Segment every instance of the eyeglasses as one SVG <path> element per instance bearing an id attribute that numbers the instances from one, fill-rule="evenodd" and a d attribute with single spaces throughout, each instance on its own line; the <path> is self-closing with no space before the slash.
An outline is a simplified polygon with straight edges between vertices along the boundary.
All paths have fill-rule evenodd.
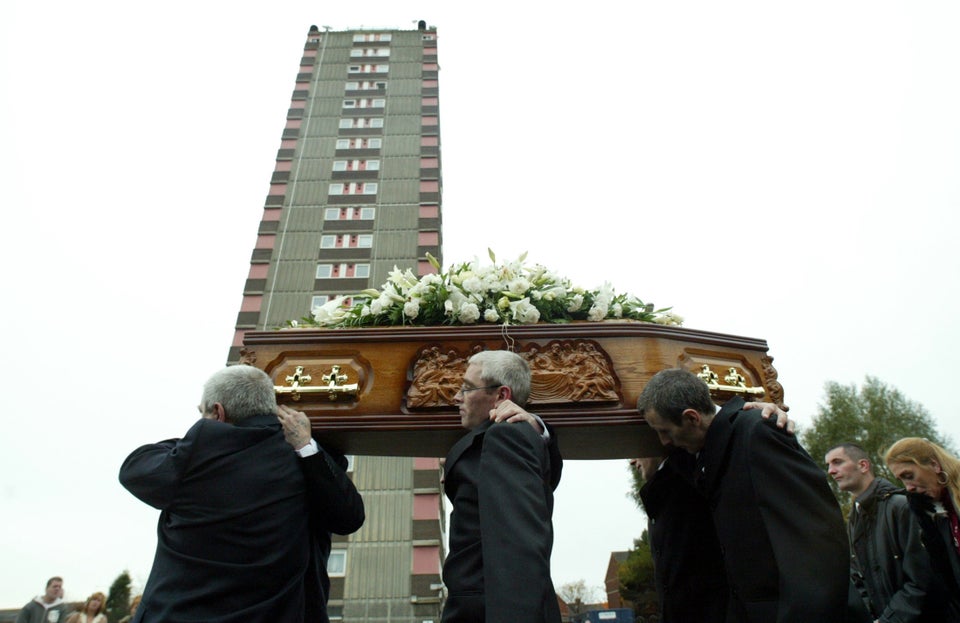
<path id="1" fill-rule="evenodd" d="M 502 385 L 488 385 L 490 386 L 474 387 L 461 387 L 457 394 L 464 396 L 468 393 L 477 390 L 486 390 L 498 388 Z"/>

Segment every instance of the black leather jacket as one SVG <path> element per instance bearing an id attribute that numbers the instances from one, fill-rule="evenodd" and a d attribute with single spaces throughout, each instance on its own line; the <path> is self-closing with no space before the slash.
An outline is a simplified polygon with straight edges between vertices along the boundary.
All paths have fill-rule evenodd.
<path id="1" fill-rule="evenodd" d="M 917 517 L 911 510 L 903 489 L 899 489 L 884 479 L 878 477 L 856 501 L 848 526 L 852 550 L 851 568 L 855 583 L 861 588 L 861 594 L 874 616 L 881 622 L 944 622 L 952 619 L 944 615 L 947 604 L 946 593 L 933 572 L 930 559 L 922 541 L 920 524 Z"/>
<path id="2" fill-rule="evenodd" d="M 921 527 L 923 543 L 929 555 L 936 579 L 942 584 L 948 601 L 947 612 L 942 620 L 954 623 L 960 622 L 960 558 L 954 546 L 947 512 L 937 512 L 931 499 L 927 495 L 908 493 L 909 505 Z"/>

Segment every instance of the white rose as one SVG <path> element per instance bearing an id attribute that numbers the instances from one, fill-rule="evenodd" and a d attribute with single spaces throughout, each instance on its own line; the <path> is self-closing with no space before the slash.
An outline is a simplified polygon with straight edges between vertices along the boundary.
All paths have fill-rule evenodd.
<path id="1" fill-rule="evenodd" d="M 484 320 L 488 322 L 494 323 L 499 320 L 499 315 L 495 308 L 488 308 L 484 313 Z"/>
<path id="2" fill-rule="evenodd" d="M 567 307 L 567 312 L 574 312 L 578 311 L 581 307 L 583 303 L 583 298 L 582 294 L 575 294 L 570 300 Z"/>
<path id="3" fill-rule="evenodd" d="M 480 312 L 478 306 L 472 302 L 467 302 L 460 307 L 459 316 L 460 321 L 465 324 L 473 324 L 480 318 Z"/>
<path id="4" fill-rule="evenodd" d="M 529 298 L 524 298 L 519 301 L 513 302 L 509 304 L 514 320 L 522 324 L 530 324 L 538 322 L 540 317 L 540 311 L 530 303 Z"/>
<path id="5" fill-rule="evenodd" d="M 413 299 L 404 303 L 403 311 L 404 315 L 411 319 L 415 319 L 418 316 L 419 312 L 420 303 L 419 299 Z"/>

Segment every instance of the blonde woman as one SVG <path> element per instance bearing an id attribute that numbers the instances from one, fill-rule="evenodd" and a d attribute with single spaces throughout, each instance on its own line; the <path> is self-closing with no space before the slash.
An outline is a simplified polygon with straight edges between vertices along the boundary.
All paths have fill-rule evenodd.
<path id="1" fill-rule="evenodd" d="M 104 613 L 106 606 L 106 596 L 101 592 L 97 592 L 89 596 L 81 610 L 73 613 L 66 619 L 66 623 L 107 623 L 108 619 Z"/>
<path id="2" fill-rule="evenodd" d="M 924 545 L 929 553 L 935 571 L 945 584 L 954 609 L 954 617 L 949 621 L 960 621 L 960 515 L 960 460 L 938 445 L 923 438 L 912 437 L 899 440 L 888 449 L 884 458 L 893 475 L 899 479 L 907 489 L 911 510 L 918 518 L 922 528 Z"/>

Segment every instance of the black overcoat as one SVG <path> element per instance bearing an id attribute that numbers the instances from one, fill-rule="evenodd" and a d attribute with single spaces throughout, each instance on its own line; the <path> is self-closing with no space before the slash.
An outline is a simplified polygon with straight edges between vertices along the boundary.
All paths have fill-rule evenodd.
<path id="1" fill-rule="evenodd" d="M 674 449 L 656 472 L 641 488 L 640 495 L 648 520 L 648 530 L 655 568 L 655 581 L 662 623 L 721 623 L 725 621 L 728 591 L 721 551 L 706 498 L 694 485 L 695 457 L 682 449 Z"/>
<path id="2" fill-rule="evenodd" d="M 360 495 L 334 458 L 325 451 L 300 459 L 285 439 L 276 415 L 262 415 L 231 424 L 201 418 L 183 437 L 140 447 L 127 458 L 120 469 L 120 481 L 134 496 L 161 510 L 154 563 L 134 623 L 203 621 L 209 623 L 290 623 L 327 621 L 325 606 L 329 585 L 325 560 L 330 549 L 330 532 L 347 535 L 362 526 L 365 511 Z"/>
<path id="3" fill-rule="evenodd" d="M 794 437 L 760 416 L 760 410 L 741 410 L 744 400 L 735 398 L 726 403 L 710 424 L 703 449 L 698 456 L 698 483 L 707 496 L 723 554 L 730 590 L 728 621 L 756 623 L 839 623 L 844 618 L 849 590 L 849 549 L 841 511 L 826 481 L 826 474 L 810 457 Z"/>
<path id="4" fill-rule="evenodd" d="M 553 541 L 552 513 L 553 507 L 552 486 L 559 480 L 560 458 L 532 427 L 525 424 L 495 423 L 488 421 L 473 429 L 454 445 L 444 463 L 444 489 L 453 506 L 450 522 L 449 551 L 443 569 L 443 579 L 449 593 L 442 616 L 442 623 L 559 623 L 562 618 L 550 575 L 550 559 Z M 550 446 L 556 448 L 556 436 L 554 432 Z"/>

